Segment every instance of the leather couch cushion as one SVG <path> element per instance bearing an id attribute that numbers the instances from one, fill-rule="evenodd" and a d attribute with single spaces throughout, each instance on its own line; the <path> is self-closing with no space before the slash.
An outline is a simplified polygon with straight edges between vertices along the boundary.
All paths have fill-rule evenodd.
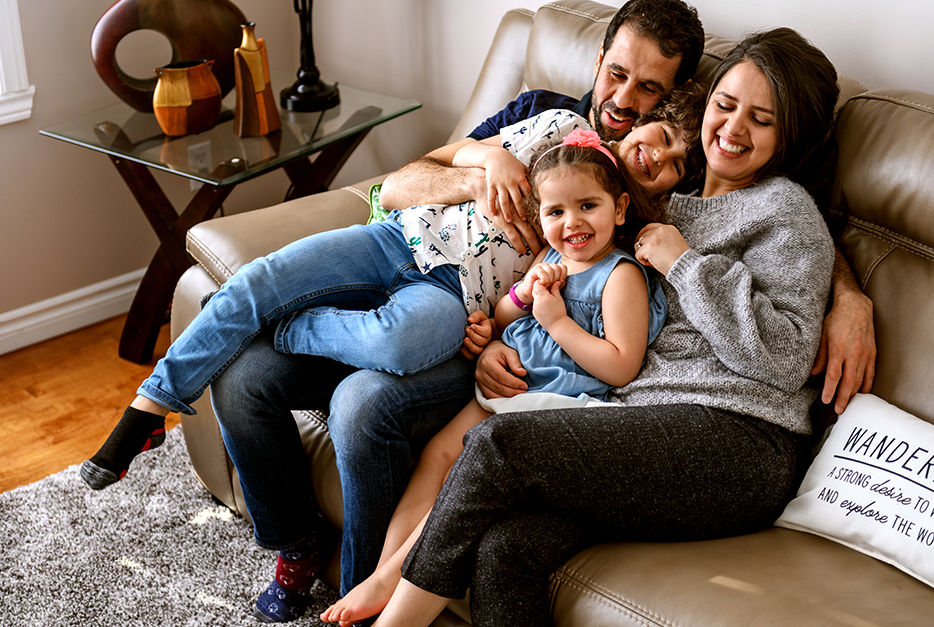
<path id="1" fill-rule="evenodd" d="M 843 546 L 813 535 L 785 529 L 775 528 L 754 534 L 719 540 L 679 543 L 652 543 L 624 542 L 599 545 L 576 555 L 554 574 L 553 618 L 555 627 L 579 626 L 598 627 L 658 626 L 701 627 L 724 625 L 767 627 L 803 627 L 854 626 L 917 627 L 934 615 L 934 591 L 891 566 Z"/>

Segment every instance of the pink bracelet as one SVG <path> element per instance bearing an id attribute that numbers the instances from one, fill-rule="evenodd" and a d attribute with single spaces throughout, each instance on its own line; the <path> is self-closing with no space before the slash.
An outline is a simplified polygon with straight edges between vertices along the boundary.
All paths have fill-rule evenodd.
<path id="1" fill-rule="evenodd" d="M 523 301 L 516 295 L 515 290 L 516 286 L 521 283 L 521 281 L 516 283 L 511 287 L 509 291 L 509 295 L 513 303 L 522 310 L 526 312 L 531 312 L 533 307 L 532 304 L 528 304 Z"/>

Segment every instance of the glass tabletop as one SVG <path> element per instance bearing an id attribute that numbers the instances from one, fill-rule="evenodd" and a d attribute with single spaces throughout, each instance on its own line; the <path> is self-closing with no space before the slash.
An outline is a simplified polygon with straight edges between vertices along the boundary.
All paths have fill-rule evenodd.
<path id="1" fill-rule="evenodd" d="M 233 129 L 235 91 L 231 91 L 223 100 L 220 118 L 216 126 L 202 133 L 180 137 L 168 137 L 163 134 L 153 114 L 140 112 L 121 102 L 106 108 L 52 127 L 40 130 L 40 134 L 216 186 L 232 185 L 254 177 L 320 150 L 335 142 L 419 108 L 420 102 L 382 95 L 339 84 L 340 105 L 326 111 L 301 113 L 279 109 L 282 128 L 263 137 L 239 137 Z M 287 73 L 271 72 L 274 94 L 292 83 L 295 77 Z"/>

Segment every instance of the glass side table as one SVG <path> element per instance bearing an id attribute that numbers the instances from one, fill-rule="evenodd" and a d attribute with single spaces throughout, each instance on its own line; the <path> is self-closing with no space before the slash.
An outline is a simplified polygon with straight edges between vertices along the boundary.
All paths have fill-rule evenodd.
<path id="1" fill-rule="evenodd" d="M 147 269 L 129 311 L 119 344 L 120 357 L 138 363 L 149 361 L 178 279 L 193 264 L 184 247 L 187 229 L 213 216 L 237 184 L 282 168 L 292 184 L 285 198 L 290 199 L 326 190 L 348 158 L 373 127 L 421 107 L 416 101 L 386 96 L 340 85 L 340 105 L 327 111 L 303 113 L 280 110 L 282 128 L 266 136 L 240 138 L 233 129 L 234 91 L 223 100 L 220 122 L 209 132 L 175 138 L 164 136 L 153 114 L 139 112 L 121 103 L 40 131 L 41 134 L 108 155 L 159 238 L 160 246 Z M 149 170 L 161 170 L 202 183 L 181 214 L 175 209 Z M 290 74 L 272 72 L 274 92 L 293 81 Z"/>

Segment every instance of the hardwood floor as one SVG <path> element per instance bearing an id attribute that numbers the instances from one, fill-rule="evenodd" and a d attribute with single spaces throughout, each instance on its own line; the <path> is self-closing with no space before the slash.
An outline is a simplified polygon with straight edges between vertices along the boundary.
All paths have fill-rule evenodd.
<path id="1" fill-rule="evenodd" d="M 157 359 L 164 355 L 169 343 L 169 325 L 163 326 L 155 349 L 153 361 L 147 364 L 134 364 L 118 357 L 117 349 L 125 316 L 121 316 L 0 357 L 0 492 L 33 482 L 85 460 L 96 452 L 133 398 L 140 383 L 151 371 Z M 178 414 L 170 414 L 165 425 L 169 428 L 178 425 Z"/>

